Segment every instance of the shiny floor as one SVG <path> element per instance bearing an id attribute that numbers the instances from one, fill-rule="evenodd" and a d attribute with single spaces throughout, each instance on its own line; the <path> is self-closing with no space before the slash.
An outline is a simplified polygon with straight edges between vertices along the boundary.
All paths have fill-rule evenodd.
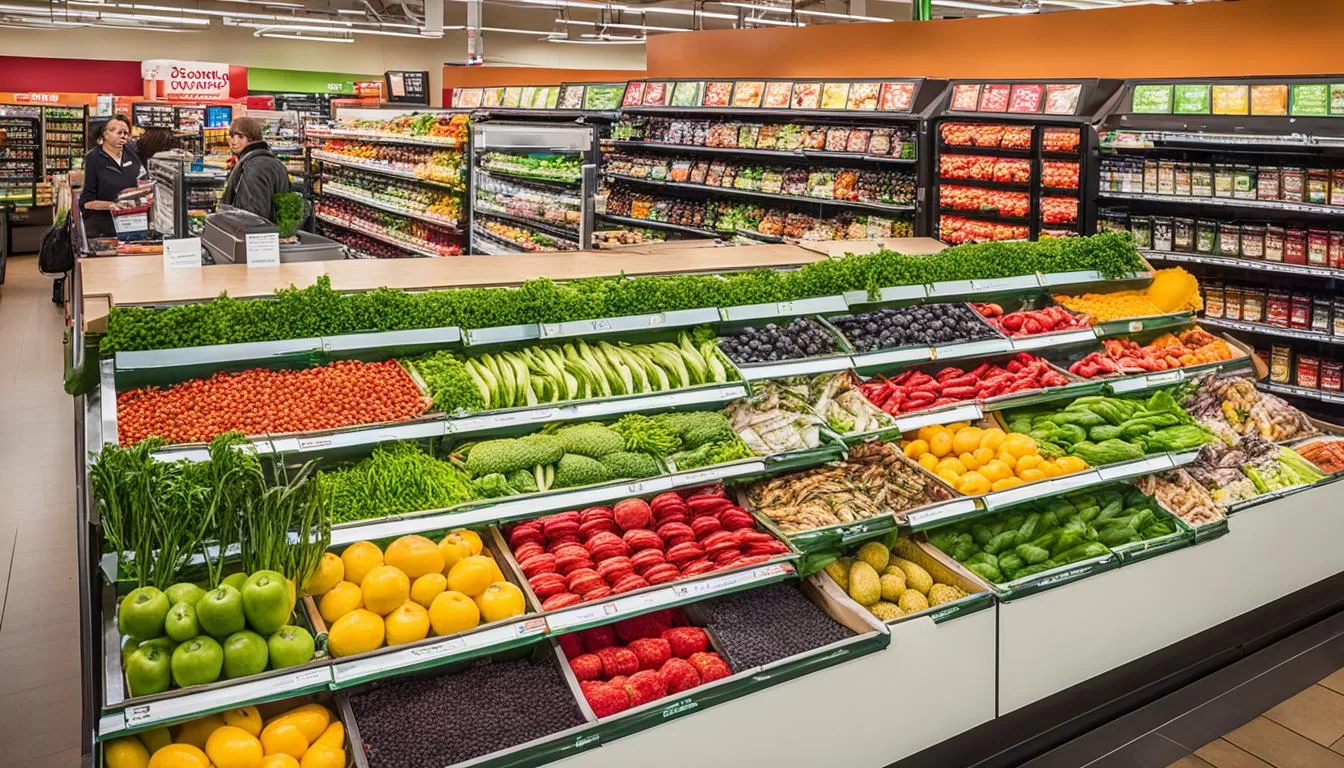
<path id="1" fill-rule="evenodd" d="M 50 302 L 52 282 L 38 273 L 35 255 L 11 259 L 0 293 L 0 766 L 72 768 L 79 765 L 80 681 L 78 602 L 73 476 L 73 404 L 62 388 L 64 311 Z"/>

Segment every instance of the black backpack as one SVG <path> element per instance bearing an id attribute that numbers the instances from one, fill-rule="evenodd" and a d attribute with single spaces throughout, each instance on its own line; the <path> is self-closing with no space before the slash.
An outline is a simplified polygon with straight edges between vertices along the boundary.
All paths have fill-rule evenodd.
<path id="1" fill-rule="evenodd" d="M 38 263 L 40 272 L 49 276 L 58 277 L 73 270 L 75 261 L 71 229 L 71 217 L 67 217 L 65 222 L 54 225 L 45 232 L 41 244 Z"/>

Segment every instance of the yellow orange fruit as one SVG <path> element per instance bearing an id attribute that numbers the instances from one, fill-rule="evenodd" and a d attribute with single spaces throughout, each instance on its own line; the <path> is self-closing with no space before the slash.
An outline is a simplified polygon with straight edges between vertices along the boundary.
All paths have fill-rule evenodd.
<path id="1" fill-rule="evenodd" d="M 1013 471 L 1007 464 L 996 458 L 984 464 L 979 470 L 982 475 L 992 483 L 993 482 L 1012 475 Z"/>
<path id="2" fill-rule="evenodd" d="M 259 736 L 262 730 L 263 721 L 260 714 L 255 706 L 247 706 L 240 708 L 223 712 L 223 718 L 226 725 L 238 727 L 254 736 Z"/>
<path id="3" fill-rule="evenodd" d="M 988 448 L 996 452 L 1007 435 L 1002 429 L 996 427 L 992 427 L 983 430 L 980 443 L 980 447 Z"/>
<path id="4" fill-rule="evenodd" d="M 332 722 L 316 740 L 312 744 L 313 747 L 322 747 L 344 749 L 344 731 L 343 724 L 338 720 Z"/>
<path id="5" fill-rule="evenodd" d="M 344 567 L 344 579 L 355 584 L 361 584 L 365 576 L 375 568 L 384 564 L 383 553 L 378 546 L 368 541 L 360 541 L 352 544 L 342 552 L 341 557 Z"/>
<path id="6" fill-rule="evenodd" d="M 138 739 L 142 742 L 151 755 L 163 747 L 174 742 L 171 733 L 166 726 L 161 726 L 137 734 Z"/>
<path id="7" fill-rule="evenodd" d="M 328 648 L 333 657 L 342 657 L 374 650 L 382 646 L 385 634 L 384 621 L 380 615 L 365 609 L 357 609 L 341 617 L 330 627 L 328 635 Z"/>
<path id="8" fill-rule="evenodd" d="M 386 645 L 393 646 L 418 641 L 428 636 L 430 625 L 430 619 L 426 608 L 416 602 L 408 600 L 384 618 Z"/>
<path id="9" fill-rule="evenodd" d="M 972 452 L 979 447 L 983 432 L 980 428 L 968 426 L 957 431 L 953 438 L 953 452 L 959 454 Z"/>
<path id="10" fill-rule="evenodd" d="M 1088 465 L 1085 461 L 1080 458 L 1073 456 L 1063 456 L 1055 460 L 1062 474 L 1069 474 L 1087 469 Z"/>
<path id="11" fill-rule="evenodd" d="M 349 581 L 342 581 L 323 594 L 318 603 L 319 612 L 325 622 L 330 626 L 343 616 L 352 611 L 363 607 L 363 593 L 359 586 Z"/>
<path id="12" fill-rule="evenodd" d="M 301 758 L 303 754 L 309 747 L 309 742 L 297 725 L 291 722 L 282 721 L 270 724 L 261 732 L 260 741 L 265 755 L 287 754 L 296 759 Z"/>
<path id="13" fill-rule="evenodd" d="M 996 457 L 999 461 L 1005 464 L 1011 470 L 1015 469 L 1017 458 L 1014 454 L 1001 448 Z"/>
<path id="14" fill-rule="evenodd" d="M 958 459 L 954 457 L 949 456 L 942 459 L 939 463 L 937 467 L 939 471 L 946 469 L 950 469 L 958 475 L 964 474 L 969 468 Z"/>
<path id="15" fill-rule="evenodd" d="M 492 622 L 520 615 L 525 611 L 525 602 L 523 593 L 520 588 L 510 582 L 501 580 L 493 583 L 480 595 L 476 597 L 476 602 L 480 610 L 480 614 L 484 622 Z"/>
<path id="16" fill-rule="evenodd" d="M 1002 491 L 1022 484 L 1022 480 L 1014 476 L 1009 476 L 996 481 L 991 484 L 991 491 Z"/>
<path id="17" fill-rule="evenodd" d="M 176 743 L 188 744 L 203 750 L 211 733 L 215 730 L 226 725 L 222 715 L 213 714 L 195 720 L 189 721 L 178 726 L 174 739 Z"/>
<path id="18" fill-rule="evenodd" d="M 414 580 L 425 574 L 442 572 L 444 565 L 444 558 L 436 543 L 423 536 L 417 535 L 407 535 L 394 540 L 384 552 L 384 564 L 401 569 L 409 579 Z"/>
<path id="19" fill-rule="evenodd" d="M 1055 477 L 1061 474 L 1061 471 L 1058 466 L 1054 461 L 1048 459 L 1041 462 L 1037 467 L 1047 478 L 1051 477 Z"/>
<path id="20" fill-rule="evenodd" d="M 975 470 L 979 468 L 982 462 L 978 461 L 973 453 L 969 452 L 965 452 L 958 456 L 958 461 L 968 470 Z"/>
<path id="21" fill-rule="evenodd" d="M 952 451 L 952 436 L 947 432 L 942 432 L 933 436 L 929 443 L 931 452 L 936 456 L 940 458 L 947 456 Z"/>
<path id="22" fill-rule="evenodd" d="M 919 457 L 918 463 L 923 468 L 930 471 L 936 471 L 939 459 L 931 453 L 925 453 Z"/>
<path id="23" fill-rule="evenodd" d="M 476 555 L 481 554 L 483 547 L 483 542 L 481 536 L 473 530 L 462 528 L 451 532 L 461 537 L 467 541 L 471 547 L 471 554 Z"/>
<path id="24" fill-rule="evenodd" d="M 254 736 L 235 726 L 225 726 L 215 730 L 208 739 L 205 751 L 215 768 L 259 768 L 264 756 L 261 742 Z"/>
<path id="25" fill-rule="evenodd" d="M 1038 454 L 1028 454 L 1018 458 L 1015 468 L 1015 472 L 1021 477 L 1023 472 L 1037 468 L 1044 459 Z"/>
<path id="26" fill-rule="evenodd" d="M 904 455 L 913 459 L 917 459 L 929 451 L 929 446 L 928 442 L 922 439 L 916 439 L 907 443 L 904 447 Z"/>
<path id="27" fill-rule="evenodd" d="M 941 479 L 954 487 L 958 484 L 960 474 L 949 468 L 937 470 L 935 474 Z"/>
<path id="28" fill-rule="evenodd" d="M 1037 453 L 1038 449 L 1034 439 L 1027 435 L 1019 433 L 1009 433 L 1000 446 L 1001 450 L 1007 451 L 1018 458 L 1028 455 Z"/>
<path id="29" fill-rule="evenodd" d="M 967 473 L 960 478 L 956 487 L 959 492 L 965 495 L 977 495 L 989 492 L 991 488 L 991 483 L 984 475 L 979 472 L 973 471 Z"/>
<path id="30" fill-rule="evenodd" d="M 319 747 L 315 746 L 307 751 L 300 762 L 301 768 L 346 768 L 346 755 L 344 749 L 340 749 L 323 746 Z"/>
<path id="31" fill-rule="evenodd" d="M 463 559 L 474 554 L 471 550 L 471 542 L 459 535 L 451 532 L 441 540 L 438 546 L 444 561 L 444 567 L 442 571 L 446 576 L 453 566 Z"/>
<path id="32" fill-rule="evenodd" d="M 1048 476 L 1041 469 L 1035 468 L 1018 471 L 1018 477 L 1024 482 L 1032 482 L 1042 480 Z"/>
<path id="33" fill-rule="evenodd" d="M 304 593 L 310 595 L 322 595 L 344 579 L 345 571 L 344 564 L 341 557 L 331 552 L 325 552 L 322 557 L 316 569 L 304 585 Z"/>
<path id="34" fill-rule="evenodd" d="M 933 436 L 947 431 L 946 427 L 939 425 L 929 425 L 920 428 L 917 432 L 917 438 L 931 444 Z"/>
<path id="35" fill-rule="evenodd" d="M 436 572 L 425 574 L 415 579 L 411 586 L 410 599 L 427 609 L 438 594 L 446 590 L 447 580 L 444 574 Z"/>
<path id="36" fill-rule="evenodd" d="M 461 592 L 449 590 L 437 595 L 429 609 L 429 615 L 432 628 L 436 635 L 449 635 L 475 628 L 480 622 L 480 614 L 479 607 L 472 598 Z"/>
<path id="37" fill-rule="evenodd" d="M 331 711 L 321 704 L 309 703 L 288 711 L 274 718 L 268 725 L 279 723 L 290 723 L 298 727 L 309 744 L 313 743 L 325 730 L 333 719 Z"/>
<path id="38" fill-rule="evenodd" d="M 969 422 L 963 421 L 955 422 L 946 425 L 946 429 L 951 433 L 955 433 L 970 426 Z"/>
<path id="39" fill-rule="evenodd" d="M 260 768 L 302 768 L 299 760 L 287 754 L 273 754 L 264 758 Z"/>
<path id="40" fill-rule="evenodd" d="M 472 555 L 458 562 L 447 575 L 448 589 L 462 593 L 473 598 L 483 593 L 490 584 L 497 580 L 496 575 L 498 567 L 491 558 L 479 555 Z"/>
<path id="41" fill-rule="evenodd" d="M 365 608 L 381 616 L 386 616 L 410 598 L 410 581 L 406 574 L 399 568 L 389 565 L 382 565 L 371 570 L 364 578 L 361 585 Z"/>
<path id="42" fill-rule="evenodd" d="M 150 753 L 142 742 L 133 735 L 112 740 L 105 745 L 103 751 L 103 768 L 147 768 L 150 761 Z"/>
<path id="43" fill-rule="evenodd" d="M 148 768 L 210 768 L 211 760 L 204 751 L 193 745 L 181 743 L 174 743 L 161 748 L 152 755 L 148 763 Z"/>
<path id="44" fill-rule="evenodd" d="M 971 453 L 979 466 L 983 466 L 995 458 L 996 453 L 993 449 L 981 446 Z"/>

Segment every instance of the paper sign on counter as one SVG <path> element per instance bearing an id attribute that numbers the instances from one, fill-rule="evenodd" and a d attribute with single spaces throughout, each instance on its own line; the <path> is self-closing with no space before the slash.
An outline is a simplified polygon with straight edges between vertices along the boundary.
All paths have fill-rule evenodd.
<path id="1" fill-rule="evenodd" d="M 245 242 L 247 258 L 247 264 L 249 268 L 278 266 L 280 262 L 279 233 L 275 232 L 269 233 L 254 233 L 245 235 Z"/>
<path id="2" fill-rule="evenodd" d="M 185 268 L 197 268 L 202 266 L 201 257 L 201 241 L 199 237 L 168 239 L 163 240 L 164 269 Z"/>

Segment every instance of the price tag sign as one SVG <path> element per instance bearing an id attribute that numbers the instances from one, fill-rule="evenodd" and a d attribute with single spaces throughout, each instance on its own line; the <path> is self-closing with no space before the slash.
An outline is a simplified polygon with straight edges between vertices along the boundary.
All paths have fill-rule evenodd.
<path id="1" fill-rule="evenodd" d="M 148 222 L 148 212 L 139 212 L 139 213 L 120 215 L 114 216 L 114 229 L 117 234 L 124 234 L 141 233 L 147 231 L 149 227 Z"/>
<path id="2" fill-rule="evenodd" d="M 201 264 L 201 241 L 199 237 L 171 239 L 164 239 L 163 244 L 164 269 L 184 268 L 199 268 Z"/>
<path id="3" fill-rule="evenodd" d="M 592 622 L 613 618 L 618 614 L 619 608 L 614 602 L 604 602 L 596 605 L 560 612 L 545 618 L 550 631 L 554 632 L 578 626 Z"/>
<path id="4" fill-rule="evenodd" d="M 254 233 L 245 235 L 245 242 L 247 257 L 247 264 L 249 268 L 278 266 L 280 262 L 279 233 Z"/>
<path id="5" fill-rule="evenodd" d="M 913 529 L 924 527 L 962 517 L 968 514 L 975 512 L 977 508 L 974 500 L 969 498 L 964 498 L 907 513 L 907 524 Z"/>

